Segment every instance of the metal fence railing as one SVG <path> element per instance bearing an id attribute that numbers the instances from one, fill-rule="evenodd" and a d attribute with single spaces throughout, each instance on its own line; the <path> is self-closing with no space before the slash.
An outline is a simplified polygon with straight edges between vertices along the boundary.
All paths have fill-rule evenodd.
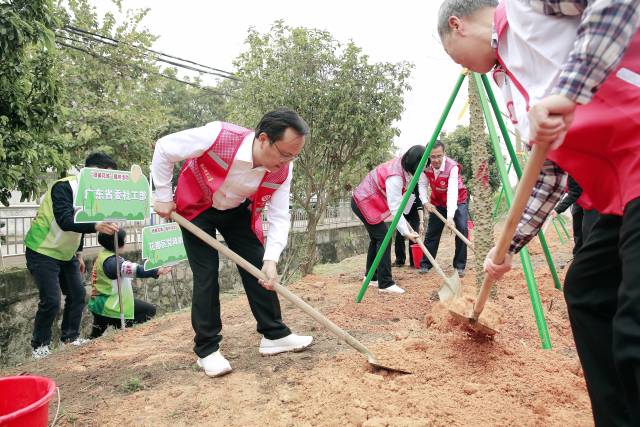
<path id="1" fill-rule="evenodd" d="M 0 227 L 0 254 L 4 257 L 19 256 L 24 254 L 24 238 L 31 226 L 34 216 L 0 216 L 0 224 L 4 223 L 4 227 Z M 337 205 L 329 207 L 318 223 L 318 228 L 336 228 L 359 223 L 359 221 L 352 212 L 349 201 L 341 201 Z M 138 245 L 142 240 L 142 227 L 149 225 L 164 223 L 166 221 L 153 212 L 148 220 L 142 221 L 131 221 L 126 224 L 127 235 L 126 242 Z M 291 214 L 292 231 L 307 231 L 307 216 L 305 211 L 301 209 L 292 209 Z M 98 247 L 97 234 L 85 234 L 84 243 L 84 248 Z M 265 233 L 269 230 L 265 214 L 263 218 L 263 225 Z"/>

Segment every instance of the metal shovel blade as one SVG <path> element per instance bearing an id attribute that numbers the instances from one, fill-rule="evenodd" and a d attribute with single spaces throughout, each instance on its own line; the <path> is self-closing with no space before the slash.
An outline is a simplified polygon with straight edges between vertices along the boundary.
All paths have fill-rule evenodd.
<path id="1" fill-rule="evenodd" d="M 378 369 L 381 369 L 389 372 L 393 372 L 403 374 L 411 374 L 411 372 L 402 369 L 396 368 L 391 367 L 380 364 L 377 360 L 373 355 L 374 354 L 369 353 L 367 356 L 367 360 L 370 365 Z"/>
<path id="2" fill-rule="evenodd" d="M 454 271 L 453 275 L 449 277 L 445 277 L 444 282 L 440 289 L 438 290 L 438 294 L 440 301 L 445 302 L 450 300 L 461 295 L 461 286 L 460 279 L 456 271 Z"/>
<path id="3" fill-rule="evenodd" d="M 484 335 L 491 336 L 497 335 L 498 331 L 484 323 L 479 319 L 475 319 L 472 314 L 464 313 L 459 312 L 456 308 L 449 307 L 449 311 L 452 316 L 463 323 L 467 325 L 472 329 L 477 332 Z"/>

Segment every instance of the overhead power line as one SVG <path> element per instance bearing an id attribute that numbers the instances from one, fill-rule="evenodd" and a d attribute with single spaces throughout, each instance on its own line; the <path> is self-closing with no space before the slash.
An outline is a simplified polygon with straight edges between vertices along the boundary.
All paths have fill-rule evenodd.
<path id="1" fill-rule="evenodd" d="M 212 88 L 201 86 L 195 83 L 179 79 L 156 71 L 145 69 L 135 64 L 128 64 L 129 67 L 135 68 L 144 73 L 156 75 L 160 77 L 178 82 L 222 96 L 230 96 L 229 94 Z M 72 45 L 56 39 L 56 43 L 64 48 L 76 50 L 82 52 L 110 65 L 114 65 L 111 60 L 99 54 L 84 48 Z M 69 39 L 66 36 L 65 39 Z"/>
<path id="2" fill-rule="evenodd" d="M 238 81 L 239 79 L 230 72 L 226 71 L 172 55 L 166 54 L 162 52 L 135 45 L 130 43 L 121 41 L 114 38 L 102 35 L 71 26 L 64 26 L 63 30 L 69 34 L 80 37 L 85 40 L 101 43 L 117 48 L 120 44 L 130 46 L 143 52 L 146 56 L 155 61 L 164 63 L 181 68 L 201 73 L 212 75 L 219 77 Z M 183 63 L 177 62 L 166 58 L 174 59 Z M 77 42 L 80 42 L 76 39 L 68 39 Z M 56 36 L 62 36 L 59 32 Z"/>

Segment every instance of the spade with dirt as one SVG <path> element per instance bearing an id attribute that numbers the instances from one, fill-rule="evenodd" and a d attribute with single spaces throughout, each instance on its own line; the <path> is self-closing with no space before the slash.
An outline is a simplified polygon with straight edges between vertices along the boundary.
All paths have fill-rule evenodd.
<path id="1" fill-rule="evenodd" d="M 366 357 L 369 364 L 374 367 L 382 370 L 404 374 L 409 374 L 409 371 L 388 366 L 381 364 L 372 352 L 360 342 L 290 291 L 285 287 L 277 283 L 274 286 L 274 290 L 280 295 L 296 306 Z M 181 226 L 230 259 L 239 266 L 258 279 L 263 280 L 268 280 L 264 273 L 246 260 L 192 223 L 180 215 L 173 211 L 170 217 Z"/>
<path id="2" fill-rule="evenodd" d="M 497 265 L 504 263 L 510 244 L 531 193 L 544 163 L 549 146 L 547 145 L 534 144 L 531 154 L 526 164 L 524 172 L 518 184 L 514 200 L 511 206 L 502 232 L 495 247 L 492 260 Z M 489 295 L 493 282 L 489 275 L 486 275 L 478 296 L 471 313 L 461 307 L 450 307 L 449 311 L 455 317 L 462 320 L 479 332 L 493 336 L 497 331 L 490 325 L 479 319 Z"/>

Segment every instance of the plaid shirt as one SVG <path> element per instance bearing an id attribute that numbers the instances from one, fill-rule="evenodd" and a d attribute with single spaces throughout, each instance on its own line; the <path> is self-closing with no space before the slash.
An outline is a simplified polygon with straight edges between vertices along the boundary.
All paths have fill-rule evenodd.
<path id="1" fill-rule="evenodd" d="M 531 8 L 547 15 L 566 16 L 581 16 L 576 41 L 567 61 L 562 67 L 561 74 L 553 93 L 561 94 L 580 104 L 588 103 L 600 86 L 620 61 L 630 41 L 640 25 L 640 0 L 529 0 Z M 544 165 L 517 229 L 509 249 L 510 253 L 517 253 L 537 234 L 549 214 L 564 194 L 568 175 L 552 161 L 547 160 Z"/>
<path id="2" fill-rule="evenodd" d="M 630 41 L 640 25 L 640 0 L 530 0 L 531 8 L 548 15 L 581 16 L 575 43 L 567 61 L 562 67 L 558 82 L 552 93 L 563 95 L 579 104 L 588 103 L 600 86 L 620 61 Z"/>
<path id="3" fill-rule="evenodd" d="M 544 223 L 547 217 L 562 197 L 564 195 L 567 182 L 567 174 L 552 161 L 546 160 L 541 171 L 528 202 L 523 215 L 519 223 L 509 249 L 510 253 L 517 253 L 536 235 Z"/>

